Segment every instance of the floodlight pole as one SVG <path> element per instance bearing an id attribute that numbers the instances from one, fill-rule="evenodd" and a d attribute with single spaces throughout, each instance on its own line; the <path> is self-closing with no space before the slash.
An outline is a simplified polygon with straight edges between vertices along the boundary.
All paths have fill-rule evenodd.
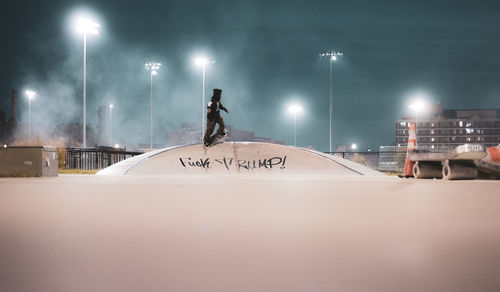
<path id="1" fill-rule="evenodd" d="M 153 71 L 151 71 L 150 74 L 150 149 L 153 149 L 153 108 L 153 91 L 152 93 L 153 87 Z"/>
<path id="2" fill-rule="evenodd" d="M 201 139 L 203 140 L 206 128 L 205 122 L 206 124 L 205 117 L 205 110 L 206 106 L 205 101 L 205 80 L 206 66 L 206 62 L 203 62 L 202 67 L 202 124 Z"/>
<path id="3" fill-rule="evenodd" d="M 296 123 L 297 113 L 298 112 L 294 111 L 294 145 L 296 148 Z"/>
<path id="4" fill-rule="evenodd" d="M 32 126 L 31 119 L 31 99 L 32 99 L 36 96 L 36 92 L 29 90 L 28 91 L 27 89 L 26 94 L 28 98 L 28 139 L 31 140 L 31 131 Z"/>
<path id="5" fill-rule="evenodd" d="M 332 150 L 332 127 L 333 105 L 333 58 L 330 58 L 330 96 L 329 115 L 329 151 L 331 154 Z"/>
<path id="6" fill-rule="evenodd" d="M 153 149 L 153 75 L 157 75 L 157 70 L 161 67 L 161 63 L 153 62 L 149 62 L 145 64 L 145 69 L 150 72 L 150 149 Z"/>
<path id="7" fill-rule="evenodd" d="M 418 127 L 417 129 L 418 121 L 418 110 L 415 110 L 415 140 L 417 148 L 418 146 Z"/>
<path id="8" fill-rule="evenodd" d="M 29 126 L 28 135 L 30 142 L 31 140 L 31 98 L 28 98 L 29 106 L 29 112 L 28 117 L 29 115 L 28 119 L 29 117 Z"/>
<path id="9" fill-rule="evenodd" d="M 83 148 L 87 148 L 86 137 L 86 50 L 87 34 L 88 33 L 84 32 L 84 51 L 83 55 L 84 57 L 83 64 L 84 68 L 83 75 Z"/>
<path id="10" fill-rule="evenodd" d="M 112 112 L 113 104 L 110 104 L 109 107 L 110 112 L 110 116 L 109 133 L 109 144 L 111 148 L 112 146 Z"/>
<path id="11" fill-rule="evenodd" d="M 80 19 L 77 28 L 79 32 L 83 33 L 84 40 L 83 65 L 83 104 L 83 138 L 82 136 L 83 144 L 83 148 L 87 148 L 86 125 L 86 53 L 87 33 L 97 34 L 99 33 L 98 29 L 100 24 L 95 23 L 88 19 Z"/>
<path id="12" fill-rule="evenodd" d="M 334 51 L 328 51 L 328 52 L 320 54 L 320 56 L 328 56 L 330 59 L 330 103 L 329 110 L 330 114 L 329 119 L 329 150 L 330 154 L 332 151 L 332 147 L 333 141 L 332 143 L 333 135 L 332 131 L 333 129 L 333 61 L 335 61 L 337 57 L 337 56 L 341 56 L 344 55 L 340 52 Z"/>

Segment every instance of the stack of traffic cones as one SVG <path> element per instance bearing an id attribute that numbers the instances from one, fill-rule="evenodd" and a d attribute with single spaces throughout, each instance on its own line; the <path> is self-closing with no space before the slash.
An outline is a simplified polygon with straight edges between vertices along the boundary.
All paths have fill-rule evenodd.
<path id="1" fill-rule="evenodd" d="M 409 135 L 407 147 L 407 153 L 403 177 L 407 178 L 415 176 L 413 174 L 413 167 L 415 163 L 415 161 L 411 161 L 408 157 L 408 153 L 417 149 L 416 135 L 415 128 L 415 124 L 411 123 L 410 129 L 409 131 Z"/>

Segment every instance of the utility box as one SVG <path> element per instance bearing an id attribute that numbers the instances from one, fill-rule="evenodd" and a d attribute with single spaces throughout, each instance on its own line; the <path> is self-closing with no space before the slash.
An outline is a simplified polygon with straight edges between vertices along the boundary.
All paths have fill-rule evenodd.
<path id="1" fill-rule="evenodd" d="M 58 176 L 58 155 L 57 148 L 48 146 L 15 146 L 11 147 L 0 147 L 0 177 L 39 177 Z"/>

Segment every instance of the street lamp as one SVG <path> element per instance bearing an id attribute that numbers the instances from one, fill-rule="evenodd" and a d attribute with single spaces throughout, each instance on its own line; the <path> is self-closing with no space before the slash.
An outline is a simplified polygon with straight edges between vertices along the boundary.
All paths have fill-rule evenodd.
<path id="1" fill-rule="evenodd" d="M 332 125 L 333 119 L 332 121 L 333 109 L 333 61 L 337 60 L 337 56 L 341 56 L 344 55 L 340 52 L 334 51 L 327 51 L 329 52 L 322 53 L 319 55 L 323 57 L 328 56 L 330 60 L 330 105 L 329 110 L 330 110 L 329 131 L 329 152 L 332 152 L 332 140 L 333 136 L 332 131 Z"/>
<path id="2" fill-rule="evenodd" d="M 358 147 L 359 146 L 355 143 L 352 143 L 351 145 L 351 149 L 354 151 L 356 151 Z"/>
<path id="3" fill-rule="evenodd" d="M 153 149 L 153 76 L 158 74 L 158 72 L 157 72 L 160 68 L 161 67 L 161 63 L 155 62 L 147 62 L 145 65 L 145 69 L 150 72 L 150 149 Z"/>
<path id="4" fill-rule="evenodd" d="M 418 120 L 418 113 L 422 111 L 425 107 L 425 103 L 421 100 L 417 100 L 408 106 L 415 111 L 415 128 L 416 140 L 418 146 L 418 132 L 417 128 Z"/>
<path id="5" fill-rule="evenodd" d="M 208 59 L 201 57 L 199 57 L 195 59 L 195 63 L 198 65 L 202 66 L 202 123 L 201 136 L 203 140 L 205 129 L 205 110 L 206 106 L 205 101 L 205 79 L 206 65 L 213 64 L 216 62 L 212 59 Z"/>
<path id="6" fill-rule="evenodd" d="M 302 108 L 301 106 L 296 104 L 293 104 L 289 106 L 288 111 L 293 114 L 294 118 L 294 146 L 296 146 L 296 120 L 297 114 L 302 112 Z"/>
<path id="7" fill-rule="evenodd" d="M 84 55 L 83 64 L 84 68 L 83 73 L 83 128 L 83 146 L 85 149 L 87 144 L 86 141 L 86 50 L 87 34 L 92 34 L 96 35 L 99 34 L 99 30 L 100 25 L 96 23 L 89 19 L 81 17 L 81 18 L 77 19 L 76 26 L 76 30 L 80 33 L 82 33 L 84 37 L 84 51 L 83 55 Z"/>
<path id="8" fill-rule="evenodd" d="M 112 143 L 112 110 L 114 106 L 111 102 L 109 105 L 110 120 L 109 129 L 109 144 L 111 147 Z"/>
<path id="9" fill-rule="evenodd" d="M 28 128 L 28 136 L 30 141 L 31 139 L 31 100 L 36 96 L 36 92 L 29 90 L 28 90 L 25 92 L 28 98 L 29 109 L 28 114 L 29 125 Z"/>

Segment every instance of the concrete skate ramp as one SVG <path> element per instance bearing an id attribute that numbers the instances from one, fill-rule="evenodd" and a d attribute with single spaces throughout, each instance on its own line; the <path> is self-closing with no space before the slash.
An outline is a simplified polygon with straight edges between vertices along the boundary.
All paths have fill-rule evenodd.
<path id="1" fill-rule="evenodd" d="M 97 175 L 121 176 L 126 175 L 175 175 L 198 174 L 281 174 L 318 174 L 383 176 L 384 174 L 348 160 L 307 149 L 266 143 L 246 142 L 226 142 L 206 149 L 201 144 L 175 147 L 152 151 L 120 162 L 100 171 Z"/>

